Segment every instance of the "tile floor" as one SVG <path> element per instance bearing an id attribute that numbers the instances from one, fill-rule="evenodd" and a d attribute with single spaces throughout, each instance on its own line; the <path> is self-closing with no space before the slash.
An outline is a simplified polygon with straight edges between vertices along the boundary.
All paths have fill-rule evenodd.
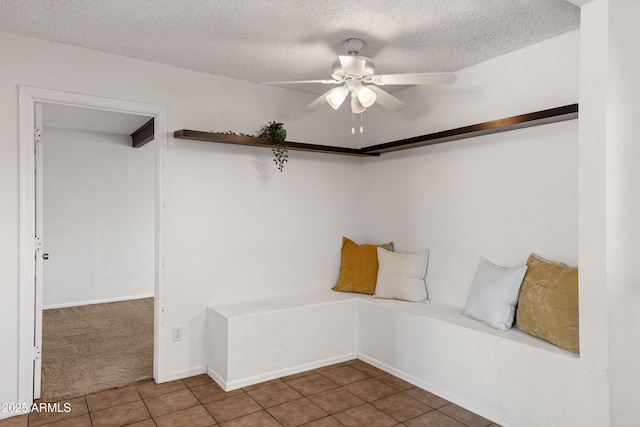
<path id="1" fill-rule="evenodd" d="M 428 392 L 414 386 L 359 360 L 358 359 L 270 381 L 225 393 L 207 374 L 161 384 L 146 382 L 67 400 L 71 405 L 71 412 L 33 413 L 0 421 L 0 427 L 108 427 L 124 426 L 149 427 L 266 426 L 307 426 L 312 427 L 355 426 L 374 427 L 378 426 L 497 427 L 492 422 Z"/>

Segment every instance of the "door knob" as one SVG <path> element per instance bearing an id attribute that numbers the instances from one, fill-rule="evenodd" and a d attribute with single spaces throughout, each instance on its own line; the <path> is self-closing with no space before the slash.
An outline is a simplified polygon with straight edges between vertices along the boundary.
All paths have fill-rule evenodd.
<path id="1" fill-rule="evenodd" d="M 45 260 L 49 259 L 49 255 L 48 253 L 44 253 L 42 256 L 43 259 Z"/>

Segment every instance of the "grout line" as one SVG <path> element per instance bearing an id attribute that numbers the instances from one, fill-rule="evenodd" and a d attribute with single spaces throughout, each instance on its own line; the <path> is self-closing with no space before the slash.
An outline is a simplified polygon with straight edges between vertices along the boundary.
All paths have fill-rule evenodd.
<path id="1" fill-rule="evenodd" d="M 154 424 L 155 426 L 156 424 L 152 414 L 147 405 L 145 399 L 143 399 L 139 392 L 138 393 L 137 387 L 134 387 L 136 392 L 140 398 L 140 399 L 145 407 L 150 417 L 150 418 Z"/>
<path id="2" fill-rule="evenodd" d="M 85 395 L 84 398 L 85 404 L 87 409 L 87 413 L 89 418 L 91 427 L 93 427 L 93 421 L 87 399 L 87 395 Z"/>
<path id="3" fill-rule="evenodd" d="M 328 414 L 319 419 L 330 418 L 337 421 L 342 425 L 335 415 L 366 405 L 377 409 L 387 416 L 397 421 L 397 419 L 385 411 L 376 407 L 374 403 L 382 399 L 395 395 L 402 395 L 425 405 L 429 410 L 421 414 L 401 422 L 403 423 L 414 420 L 425 415 L 435 411 L 438 415 L 454 420 L 462 426 L 469 427 L 469 424 L 452 415 L 448 414 L 440 410 L 456 404 L 449 402 L 439 408 L 435 408 L 422 401 L 405 393 L 409 390 L 400 390 L 388 384 L 381 383 L 394 390 L 393 394 L 388 396 L 384 396 L 378 399 L 371 401 L 366 401 L 360 405 L 356 405 L 350 408 L 335 413 L 331 413 L 315 403 L 309 398 L 318 394 L 328 392 L 335 392 L 341 389 L 351 393 L 346 387 L 361 381 L 368 381 L 372 379 L 376 379 L 380 376 L 372 376 L 368 373 L 353 366 L 347 362 L 342 362 L 332 369 L 325 369 L 321 372 L 314 370 L 308 371 L 308 374 L 317 374 L 321 378 L 332 383 L 335 387 L 327 390 L 306 394 L 302 393 L 291 386 L 280 378 L 277 384 L 284 384 L 301 394 L 301 397 L 290 400 L 268 408 L 265 407 L 252 397 L 250 393 L 243 388 L 238 390 L 241 392 L 230 396 L 225 396 L 207 403 L 211 404 L 215 402 L 221 402 L 227 399 L 244 394 L 249 400 L 257 405 L 258 410 L 253 412 L 246 413 L 225 421 L 228 422 L 257 413 L 262 411 L 267 413 L 269 417 L 280 425 L 283 424 L 273 416 L 269 410 L 274 407 L 280 405 L 298 401 L 304 399 L 324 410 Z M 350 366 L 366 375 L 367 378 L 353 383 L 338 385 L 328 377 L 324 375 L 334 370 L 346 366 Z M 180 383 L 184 387 L 177 390 L 172 390 L 148 397 L 148 399 L 153 399 L 170 393 L 179 392 L 186 390 L 194 397 L 198 403 L 192 407 L 180 409 L 165 415 L 173 414 L 191 408 L 200 406 L 204 408 L 206 412 L 210 415 L 217 425 L 221 424 L 200 400 L 196 397 L 191 388 L 181 379 L 179 379 Z M 135 392 L 139 400 L 141 400 L 147 411 L 151 421 L 156 424 L 155 419 L 152 415 L 146 402 L 143 398 L 137 387 L 133 383 Z M 93 414 L 89 407 L 87 398 L 88 394 L 81 396 L 87 409 L 91 427 L 94 425 Z M 210 385 L 210 382 L 203 382 L 192 387 L 197 387 Z M 27 415 L 27 425 L 31 426 L 31 414 Z M 267 386 L 252 389 L 249 391 L 260 390 Z M 366 365 L 361 365 L 362 369 L 366 369 Z M 488 420 L 488 425 L 492 425 L 492 421 Z M 303 378 L 308 375 L 304 375 L 298 378 Z M 69 419 L 75 418 L 71 416 Z M 120 388 L 129 387 L 125 386 Z M 471 411 L 468 412 L 475 414 Z"/>

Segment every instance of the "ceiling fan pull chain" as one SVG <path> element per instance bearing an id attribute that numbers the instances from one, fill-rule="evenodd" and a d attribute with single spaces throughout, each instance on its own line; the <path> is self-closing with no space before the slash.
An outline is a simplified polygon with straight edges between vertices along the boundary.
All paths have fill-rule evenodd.
<path id="1" fill-rule="evenodd" d="M 352 129 L 351 133 L 354 134 L 355 134 L 354 116 L 354 114 L 352 111 Z"/>
<path id="2" fill-rule="evenodd" d="M 360 113 L 360 132 L 362 135 L 363 131 L 363 113 Z"/>

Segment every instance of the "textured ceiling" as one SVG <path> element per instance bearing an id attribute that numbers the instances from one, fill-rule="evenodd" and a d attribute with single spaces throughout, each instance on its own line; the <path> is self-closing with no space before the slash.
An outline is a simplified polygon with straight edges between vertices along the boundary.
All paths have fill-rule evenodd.
<path id="1" fill-rule="evenodd" d="M 452 72 L 563 33 L 579 27 L 579 8 L 564 0 L 314 0 L 63 0 L 0 0 L 0 31 L 69 44 L 111 53 L 255 82 L 266 81 L 328 78 L 331 65 L 338 55 L 344 54 L 342 41 L 356 36 L 365 40 L 366 46 L 361 54 L 374 59 L 377 73 L 427 72 Z M 309 90 L 305 85 L 295 89 Z"/>

